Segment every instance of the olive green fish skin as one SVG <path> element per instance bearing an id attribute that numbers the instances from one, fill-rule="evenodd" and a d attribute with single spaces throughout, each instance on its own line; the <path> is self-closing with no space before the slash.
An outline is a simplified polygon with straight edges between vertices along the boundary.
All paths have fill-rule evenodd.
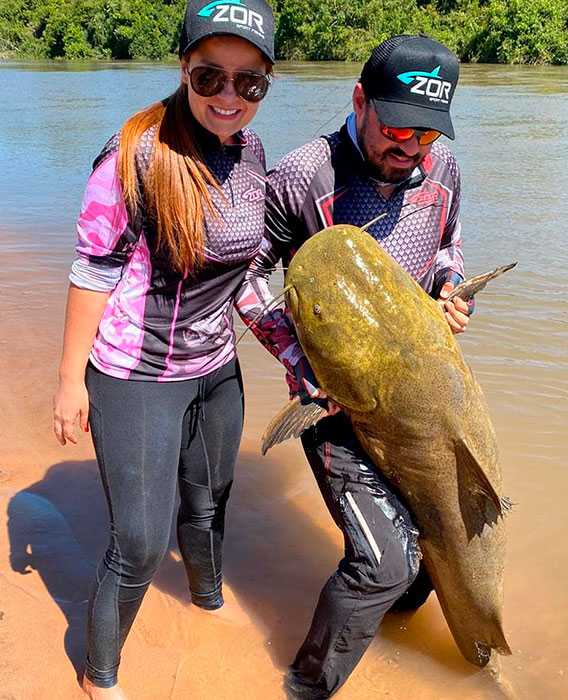
<path id="1" fill-rule="evenodd" d="M 348 413 L 361 444 L 375 464 L 400 493 L 410 509 L 421 534 L 421 546 L 425 562 L 453 636 L 466 659 L 481 667 L 490 660 L 492 648 L 506 654 L 510 653 L 501 624 L 503 566 L 505 553 L 505 534 L 500 506 L 501 480 L 495 436 L 484 397 L 437 303 L 367 234 L 353 226 L 333 226 L 310 238 L 294 256 L 286 277 L 289 305 L 301 344 L 322 389 Z"/>

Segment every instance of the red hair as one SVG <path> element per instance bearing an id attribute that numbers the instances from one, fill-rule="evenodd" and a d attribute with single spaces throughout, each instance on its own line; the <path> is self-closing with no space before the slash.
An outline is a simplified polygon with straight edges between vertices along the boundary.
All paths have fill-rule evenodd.
<path id="1" fill-rule="evenodd" d="M 182 83 L 173 95 L 135 114 L 126 121 L 121 131 L 118 159 L 118 171 L 127 207 L 134 213 L 141 205 L 145 206 L 157 233 L 156 251 L 164 252 L 173 268 L 181 274 L 186 274 L 197 268 L 204 260 L 204 210 L 215 211 L 208 186 L 218 187 L 217 182 L 205 164 L 196 144 L 195 123 L 189 107 L 187 86 Z M 151 162 L 142 182 L 145 201 L 141 203 L 136 168 L 136 149 L 141 136 L 152 126 L 156 126 Z"/>

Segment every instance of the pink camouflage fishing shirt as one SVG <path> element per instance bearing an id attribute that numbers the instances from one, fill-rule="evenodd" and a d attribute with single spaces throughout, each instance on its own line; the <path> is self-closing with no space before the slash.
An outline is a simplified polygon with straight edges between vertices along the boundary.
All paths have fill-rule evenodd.
<path id="1" fill-rule="evenodd" d="M 247 129 L 238 134 L 234 145 L 224 146 L 210 133 L 198 128 L 200 143 L 206 163 L 221 187 L 210 190 L 217 211 L 215 216 L 206 212 L 206 262 L 192 275 L 183 277 L 171 270 L 167 262 L 155 250 L 155 232 L 143 211 L 132 221 L 126 208 L 117 171 L 118 137 L 112 137 L 96 160 L 87 185 L 77 226 L 76 258 L 72 266 L 70 282 L 79 288 L 108 293 L 109 297 L 90 356 L 91 363 L 101 371 L 117 378 L 156 381 L 176 381 L 203 376 L 226 364 L 235 357 L 235 337 L 232 314 L 236 302 L 245 322 L 249 323 L 256 312 L 247 301 L 247 290 L 243 288 L 244 273 L 259 250 L 264 230 L 265 198 L 265 158 L 261 142 L 254 132 Z M 136 160 L 140 182 L 151 161 L 154 130 L 150 129 L 141 139 Z M 277 340 L 269 327 L 263 340 L 277 356 Z"/>

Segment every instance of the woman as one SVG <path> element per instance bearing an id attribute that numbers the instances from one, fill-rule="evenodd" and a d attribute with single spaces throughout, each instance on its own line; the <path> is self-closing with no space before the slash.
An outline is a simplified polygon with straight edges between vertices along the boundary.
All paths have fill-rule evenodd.
<path id="1" fill-rule="evenodd" d="M 112 539 L 98 571 L 89 613 L 88 652 L 83 688 L 91 699 L 126 697 L 116 683 L 121 649 L 154 573 L 167 550 L 177 482 L 182 500 L 177 522 L 178 541 L 187 572 L 192 603 L 210 611 L 223 606 L 221 560 L 224 519 L 243 422 L 242 380 L 235 354 L 232 309 L 248 265 L 261 244 L 264 215 L 264 155 L 258 136 L 246 129 L 268 89 L 273 62 L 273 16 L 264 0 L 247 0 L 247 6 L 231 7 L 189 1 L 180 42 L 181 81 L 176 93 L 130 118 L 97 158 L 87 188 L 78 225 L 77 257 L 71 271 L 59 385 L 54 401 L 54 430 L 60 443 L 76 442 L 74 428 L 77 418 L 83 431 L 91 430 L 110 514 Z"/>

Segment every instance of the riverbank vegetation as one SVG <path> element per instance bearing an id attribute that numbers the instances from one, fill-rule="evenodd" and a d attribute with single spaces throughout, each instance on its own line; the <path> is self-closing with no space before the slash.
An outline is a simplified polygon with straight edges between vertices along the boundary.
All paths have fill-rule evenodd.
<path id="1" fill-rule="evenodd" d="M 363 60 L 377 43 L 394 34 L 423 32 L 441 41 L 451 48 L 466 62 L 568 64 L 568 0 L 272 0 L 277 22 L 277 54 L 280 59 L 305 60 Z M 0 57 L 86 59 L 164 59 L 175 54 L 186 0 L 0 0 Z"/>

